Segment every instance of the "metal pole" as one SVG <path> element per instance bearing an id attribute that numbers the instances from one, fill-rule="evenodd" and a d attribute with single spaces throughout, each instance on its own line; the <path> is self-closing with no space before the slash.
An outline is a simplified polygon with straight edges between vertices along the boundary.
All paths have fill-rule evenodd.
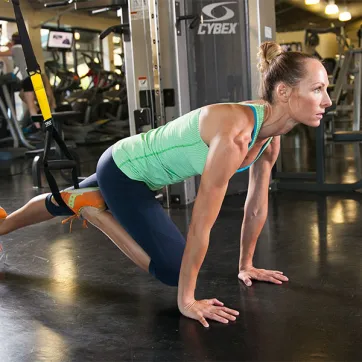
<path id="1" fill-rule="evenodd" d="M 361 109 L 361 105 L 362 75 L 362 49 L 357 49 L 359 50 L 354 51 L 354 60 L 355 58 L 354 66 L 355 70 L 354 79 L 354 99 L 353 130 L 355 131 L 359 131 L 360 129 Z"/>
<path id="2" fill-rule="evenodd" d="M 163 96 L 162 75 L 161 74 L 162 69 L 161 66 L 161 61 L 159 31 L 159 7 L 158 0 L 149 0 L 150 29 L 152 54 L 153 75 L 154 81 L 155 103 L 155 117 L 157 122 L 156 127 L 167 124 L 166 123 Z M 170 191 L 169 186 L 165 186 L 163 190 L 163 204 L 165 208 L 170 208 Z"/>
<path id="3" fill-rule="evenodd" d="M 324 120 L 322 119 L 319 127 L 317 127 L 316 132 L 316 180 L 317 184 L 321 185 L 324 184 L 325 180 L 325 167 L 324 150 L 325 144 L 324 139 L 325 127 Z"/>

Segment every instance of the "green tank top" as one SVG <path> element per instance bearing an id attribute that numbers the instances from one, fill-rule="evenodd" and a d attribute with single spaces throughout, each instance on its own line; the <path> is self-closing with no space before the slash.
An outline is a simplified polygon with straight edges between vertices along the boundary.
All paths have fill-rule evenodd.
<path id="1" fill-rule="evenodd" d="M 160 189 L 164 186 L 180 182 L 192 176 L 201 175 L 205 165 L 209 148 L 201 138 L 199 128 L 199 116 L 201 107 L 184 115 L 162 126 L 144 133 L 120 140 L 112 147 L 112 155 L 116 164 L 125 175 L 134 180 L 145 182 L 151 190 L 156 190 Z M 254 144 L 258 135 L 264 119 L 264 105 L 248 104 L 240 103 L 250 107 L 253 111 L 255 120 L 254 129 L 252 135 L 252 140 L 249 145 L 249 150 Z M 265 144 L 253 162 L 257 160 L 271 141 L 271 137 Z M 239 172 L 243 171 L 251 166 L 251 164 L 246 167 L 237 171 Z"/>

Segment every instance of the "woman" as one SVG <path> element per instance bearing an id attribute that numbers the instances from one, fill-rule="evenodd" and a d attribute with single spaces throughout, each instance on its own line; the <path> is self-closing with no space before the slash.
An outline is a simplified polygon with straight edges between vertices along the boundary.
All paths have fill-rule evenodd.
<path id="1" fill-rule="evenodd" d="M 257 239 L 266 220 L 268 205 L 268 189 L 271 171 L 279 152 L 279 135 L 286 133 L 299 123 L 314 127 L 318 126 L 325 110 L 331 103 L 327 93 L 328 79 L 325 69 L 321 63 L 310 55 L 294 52 L 283 52 L 278 44 L 270 41 L 261 45 L 259 55 L 259 68 L 262 74 L 261 87 L 261 100 L 239 104 L 214 104 L 191 112 L 157 129 L 119 141 L 103 154 L 98 163 L 96 173 L 81 183 L 83 189 L 63 191 L 62 197 L 71 210 L 56 205 L 50 194 L 42 195 L 31 200 L 28 204 L 7 217 L 3 210 L 4 221 L 0 226 L 0 236 L 23 226 L 46 220 L 58 215 L 80 215 L 104 232 L 137 265 L 168 285 L 178 285 L 178 307 L 185 316 L 198 320 L 207 328 L 209 318 L 224 323 L 236 318 L 238 312 L 225 307 L 216 299 L 196 301 L 194 295 L 197 277 L 208 247 L 210 232 L 220 210 L 229 181 L 235 172 L 250 168 L 250 179 L 241 234 L 241 247 L 238 278 L 250 287 L 252 278 L 279 284 L 288 280 L 281 272 L 253 268 L 252 261 Z M 153 191 L 167 184 L 171 184 L 196 174 L 201 174 L 201 180 L 186 241 L 155 198 Z M 110 212 L 105 211 L 106 205 Z"/>

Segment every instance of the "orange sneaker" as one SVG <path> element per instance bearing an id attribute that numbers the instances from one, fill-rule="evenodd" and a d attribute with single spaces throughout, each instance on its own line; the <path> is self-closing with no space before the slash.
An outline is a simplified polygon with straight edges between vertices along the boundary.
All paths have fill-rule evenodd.
<path id="1" fill-rule="evenodd" d="M 87 206 L 91 206 L 96 208 L 100 210 L 105 210 L 106 206 L 104 200 L 98 187 L 92 188 L 87 188 L 67 190 L 61 192 L 61 196 L 64 201 L 67 205 L 75 214 L 79 215 L 83 207 Z"/>
<path id="2" fill-rule="evenodd" d="M 63 224 L 71 220 L 71 226 L 75 218 L 80 218 L 80 214 L 83 207 L 89 206 L 97 208 L 100 212 L 106 209 L 106 205 L 104 200 L 98 187 L 93 188 L 87 188 L 67 190 L 60 192 L 62 198 L 66 204 L 66 205 L 76 214 L 62 221 Z M 83 225 L 86 226 L 86 221 L 85 219 Z"/>
<path id="3" fill-rule="evenodd" d="M 8 216 L 5 210 L 1 207 L 0 208 L 0 220 L 3 219 L 4 219 Z"/>

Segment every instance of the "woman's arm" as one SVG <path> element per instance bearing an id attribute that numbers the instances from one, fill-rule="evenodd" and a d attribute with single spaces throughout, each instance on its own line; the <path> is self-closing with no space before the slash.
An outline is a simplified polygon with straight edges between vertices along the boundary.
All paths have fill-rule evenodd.
<path id="1" fill-rule="evenodd" d="M 236 311 L 232 311 L 225 307 L 221 307 L 222 303 L 216 300 L 200 301 L 195 300 L 195 292 L 197 277 L 207 251 L 209 243 L 210 232 L 219 212 L 225 195 L 229 180 L 243 161 L 248 151 L 248 144 L 250 140 L 250 135 L 245 136 L 241 134 L 235 137 L 229 136 L 233 133 L 226 133 L 218 136 L 211 141 L 207 161 L 201 179 L 200 186 L 194 207 L 181 267 L 178 291 L 178 303 L 180 311 L 185 315 L 191 318 L 199 320 L 205 326 L 209 326 L 204 318 L 208 318 L 227 323 L 231 313 L 235 315 Z M 231 317 L 232 321 L 236 317 Z"/>
<path id="2" fill-rule="evenodd" d="M 284 281 L 289 280 L 280 272 L 254 268 L 252 264 L 253 257 L 257 241 L 266 220 L 268 211 L 268 198 L 270 178 L 272 168 L 278 156 L 280 148 L 280 136 L 273 138 L 273 140 L 261 156 L 250 168 L 248 193 L 244 210 L 244 218 L 241 230 L 239 269 L 239 277 L 246 285 L 251 286 L 251 279 L 255 279 L 280 284 Z"/>

